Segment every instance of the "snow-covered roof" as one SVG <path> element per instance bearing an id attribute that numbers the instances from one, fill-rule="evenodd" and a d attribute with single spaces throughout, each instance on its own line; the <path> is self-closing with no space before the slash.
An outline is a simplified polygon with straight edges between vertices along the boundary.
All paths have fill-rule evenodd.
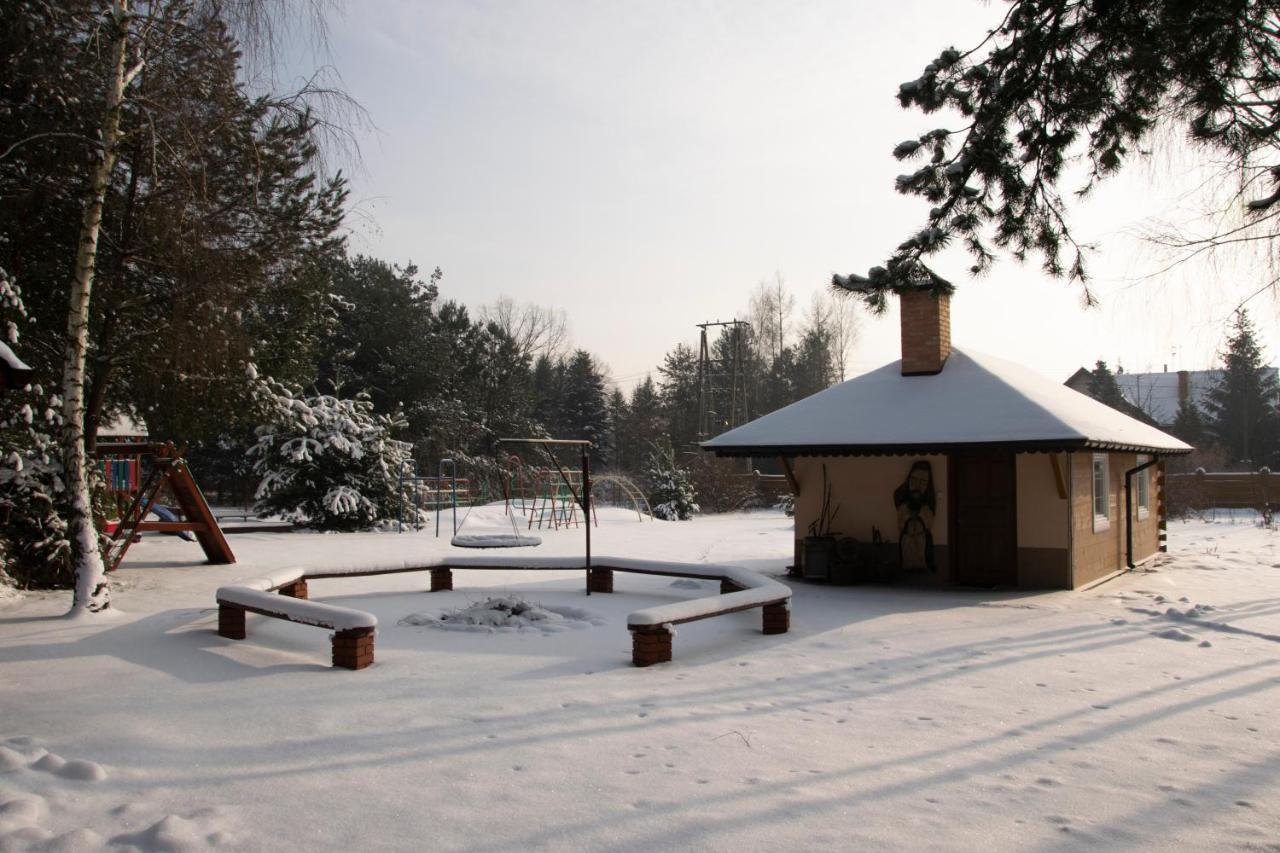
<path id="1" fill-rule="evenodd" d="M 1180 403 L 1180 373 L 1174 372 L 1126 373 L 1115 373 L 1115 379 L 1120 390 L 1129 401 L 1146 411 L 1162 425 L 1172 424 L 1176 418 Z M 1224 371 L 1220 369 L 1186 371 L 1187 391 L 1191 401 L 1203 412 L 1207 412 L 1207 395 L 1220 381 Z M 1263 368 L 1263 376 L 1273 380 L 1277 375 L 1277 369 L 1273 367 Z"/>
<path id="2" fill-rule="evenodd" d="M 998 446 L 1029 451 L 1087 448 L 1185 454 L 1193 448 L 1181 441 L 1018 364 L 975 352 L 955 349 L 938 375 L 902 376 L 899 360 L 813 395 L 701 444 L 719 455 L 763 455 L 940 452 L 974 446 Z"/>
<path id="3" fill-rule="evenodd" d="M 99 439 L 114 437 L 147 437 L 149 433 L 145 422 L 140 418 L 136 420 L 127 413 L 122 412 L 113 417 L 110 421 L 103 424 L 99 427 L 97 434 Z"/>

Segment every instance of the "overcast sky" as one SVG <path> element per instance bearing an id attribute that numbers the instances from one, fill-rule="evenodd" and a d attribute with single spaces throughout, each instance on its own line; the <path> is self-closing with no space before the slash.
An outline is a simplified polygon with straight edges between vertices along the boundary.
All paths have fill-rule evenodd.
<path id="1" fill-rule="evenodd" d="M 441 2 L 362 0 L 332 22 L 331 58 L 351 94 L 364 105 L 374 128 L 358 136 L 364 167 L 353 175 L 352 249 L 390 261 L 444 269 L 443 294 L 475 308 L 502 295 L 566 309 L 574 343 L 597 354 L 627 388 L 679 341 L 696 345 L 696 322 L 743 316 L 756 283 L 780 273 L 802 307 L 837 272 L 866 271 L 923 222 L 925 203 L 896 195 L 892 178 L 915 167 L 897 163 L 889 153 L 896 143 L 934 125 L 931 118 L 899 109 L 894 93 L 945 46 L 976 44 L 1004 7 L 975 0 L 898 0 L 894 2 L 669 2 Z M 1162 266 L 1157 252 L 1128 234 L 1179 202 L 1186 162 L 1175 153 L 1139 168 L 1095 197 L 1078 215 L 1080 235 L 1102 246 L 1092 263 L 1101 309 L 1084 310 L 1079 287 L 1046 278 L 1035 264 L 1002 263 L 993 276 L 970 282 L 964 256 L 943 258 L 938 270 L 959 284 L 952 308 L 955 343 L 1023 362 L 1058 380 L 1100 357 L 1131 371 L 1206 367 L 1215 359 L 1232 306 L 1260 285 L 1262 272 L 1243 263 L 1141 278 Z M 896 315 L 864 319 L 852 360 L 854 374 L 898 358 Z M 1271 300 L 1249 303 L 1274 363 L 1276 314 Z"/>

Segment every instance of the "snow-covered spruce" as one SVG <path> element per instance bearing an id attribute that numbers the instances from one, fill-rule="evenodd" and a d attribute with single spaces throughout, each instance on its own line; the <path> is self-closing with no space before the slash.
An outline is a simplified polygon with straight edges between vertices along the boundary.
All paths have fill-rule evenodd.
<path id="1" fill-rule="evenodd" d="M 55 395 L 48 395 L 39 384 L 20 389 L 11 389 L 0 397 L 0 475 L 0 585 L 8 577 L 17 588 L 68 588 L 74 580 L 65 513 L 66 490 L 57 439 L 61 424 L 61 400 Z M 18 344 L 20 324 L 28 317 L 18 287 L 0 268 L 0 339 L 7 344 Z"/>
<path id="2" fill-rule="evenodd" d="M 409 457 L 409 444 L 391 439 L 392 430 L 404 424 L 398 417 L 375 414 L 368 398 L 344 399 L 329 395 L 299 396 L 273 380 L 263 380 L 270 414 L 268 422 L 256 428 L 257 442 L 249 451 L 257 475 L 261 478 L 256 494 L 258 512 L 278 515 L 301 524 L 323 530 L 352 530 L 368 528 L 393 518 L 397 509 L 398 472 Z"/>
<path id="3" fill-rule="evenodd" d="M 688 471 L 677 464 L 670 444 L 662 443 L 653 445 L 647 461 L 645 476 L 649 486 L 649 500 L 655 517 L 667 520 L 688 520 L 699 508 Z"/>

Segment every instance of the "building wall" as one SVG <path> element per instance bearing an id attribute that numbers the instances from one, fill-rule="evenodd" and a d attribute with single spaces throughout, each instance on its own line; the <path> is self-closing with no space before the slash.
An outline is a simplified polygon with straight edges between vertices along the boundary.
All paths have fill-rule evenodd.
<path id="1" fill-rule="evenodd" d="M 947 465 L 945 455 L 929 456 L 819 457 L 798 457 L 792 460 L 792 469 L 800 488 L 795 500 L 795 533 L 798 555 L 800 541 L 809 534 L 809 526 L 819 518 L 822 501 L 823 466 L 826 466 L 828 483 L 831 487 L 830 505 L 840 507 L 830 529 L 832 534 L 852 537 L 864 542 L 871 541 L 874 526 L 886 542 L 898 541 L 897 514 L 893 501 L 893 492 L 904 482 L 913 463 L 922 458 L 931 463 L 936 500 L 936 513 L 932 531 L 935 547 L 944 553 L 947 540 Z M 945 576 L 945 554 L 938 553 L 939 571 Z"/>
<path id="2" fill-rule="evenodd" d="M 1126 525 L 1125 517 L 1124 472 L 1138 464 L 1136 453 L 1108 453 L 1108 527 L 1104 530 L 1094 530 L 1093 499 L 1093 452 L 1076 452 L 1071 454 L 1072 493 L 1071 504 L 1072 530 L 1072 587 L 1078 587 L 1103 577 L 1125 566 Z M 1137 490 L 1135 477 L 1133 500 L 1134 559 L 1139 562 L 1158 551 L 1158 480 L 1154 466 L 1150 471 L 1150 511 L 1144 517 L 1137 505 Z"/>
<path id="3" fill-rule="evenodd" d="M 1018 586 L 1026 588 L 1071 588 L 1070 515 L 1068 497 L 1060 497 L 1051 454 L 1042 453 L 1016 455 L 1017 542 Z M 1065 479 L 1067 472 L 1065 454 L 1057 454 Z"/>
<path id="4" fill-rule="evenodd" d="M 1049 453 L 1019 454 L 1016 458 L 1018 584 L 1027 588 L 1075 588 L 1110 574 L 1125 565 L 1124 471 L 1137 465 L 1136 454 L 1109 454 L 1108 530 L 1094 532 L 1092 508 L 1092 452 L 1058 453 L 1069 496 L 1060 498 Z M 948 580 L 947 461 L 944 455 L 925 456 L 829 457 L 799 457 L 790 461 L 799 487 L 795 502 L 796 565 L 800 565 L 800 543 L 820 514 L 824 464 L 831 489 L 831 505 L 838 508 L 830 533 L 870 542 L 874 526 L 886 542 L 897 542 L 898 536 L 893 494 L 917 459 L 926 459 L 932 466 L 937 509 L 932 529 L 940 580 Z M 1155 466 L 1151 470 L 1150 511 L 1144 518 L 1138 518 L 1136 485 L 1134 491 L 1134 557 L 1139 562 L 1158 551 L 1158 479 Z"/>

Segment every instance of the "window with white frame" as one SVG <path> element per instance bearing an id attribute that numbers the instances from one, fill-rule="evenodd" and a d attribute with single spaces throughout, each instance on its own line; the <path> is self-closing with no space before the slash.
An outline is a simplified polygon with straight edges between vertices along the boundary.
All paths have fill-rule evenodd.
<path id="1" fill-rule="evenodd" d="M 1139 472 L 1136 477 L 1137 518 L 1142 519 L 1148 518 L 1150 511 L 1150 467 Z M 1136 462 L 1140 465 L 1145 464 L 1150 460 L 1149 456 L 1139 455 Z"/>
<path id="2" fill-rule="evenodd" d="M 1093 519 L 1093 531 L 1098 532 L 1109 529 L 1109 505 L 1110 501 L 1108 456 L 1104 454 L 1094 454 L 1093 459 L 1093 487 L 1092 491 Z"/>

